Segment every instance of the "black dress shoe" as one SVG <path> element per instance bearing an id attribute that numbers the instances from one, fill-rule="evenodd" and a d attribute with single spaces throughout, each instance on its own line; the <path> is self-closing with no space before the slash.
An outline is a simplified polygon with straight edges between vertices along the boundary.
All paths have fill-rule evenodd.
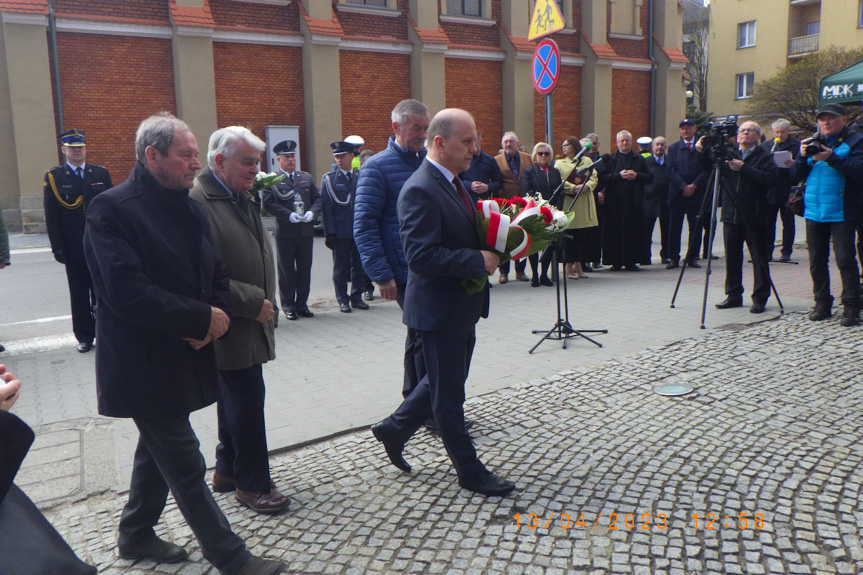
<path id="1" fill-rule="evenodd" d="M 584 262 L 582 265 L 583 272 L 590 273 L 594 271 L 592 267 L 588 263 Z"/>
<path id="2" fill-rule="evenodd" d="M 666 269 L 675 269 L 679 267 L 679 261 L 677 260 L 669 260 L 666 266 Z"/>
<path id="3" fill-rule="evenodd" d="M 758 302 L 754 302 L 750 308 L 750 313 L 757 314 L 763 313 L 766 309 L 765 303 Z"/>
<path id="4" fill-rule="evenodd" d="M 292 321 L 297 320 L 298 317 L 296 312 L 285 312 L 285 316 L 287 320 L 291 320 Z"/>
<path id="5" fill-rule="evenodd" d="M 790 255 L 786 255 L 784 254 L 780 256 L 779 262 L 784 263 L 790 263 L 791 261 Z"/>
<path id="6" fill-rule="evenodd" d="M 500 477 L 490 472 L 486 471 L 483 475 L 472 480 L 459 479 L 459 485 L 468 490 L 488 496 L 503 496 L 508 494 L 516 488 L 515 484 Z"/>
<path id="7" fill-rule="evenodd" d="M 367 291 L 363 293 L 363 299 L 367 300 L 368 301 L 372 301 L 374 300 L 374 296 L 372 291 Z"/>
<path id="8" fill-rule="evenodd" d="M 720 303 L 714 305 L 718 309 L 728 309 L 733 308 L 742 307 L 742 298 L 728 297 Z"/>
<path id="9" fill-rule="evenodd" d="M 548 277 L 546 276 L 541 276 L 539 281 L 541 285 L 546 286 L 553 287 L 554 285 L 553 281 Z"/>
<path id="10" fill-rule="evenodd" d="M 160 563 L 176 563 L 187 558 L 188 554 L 185 549 L 175 544 L 160 539 L 154 535 L 151 539 L 136 543 L 126 543 L 118 546 L 120 559 L 133 560 L 148 559 Z"/>
<path id="11" fill-rule="evenodd" d="M 86 353 L 90 351 L 93 347 L 93 344 L 89 342 L 80 342 L 77 346 L 76 348 L 79 353 Z"/>
<path id="12" fill-rule="evenodd" d="M 346 302 L 344 303 L 340 303 L 339 306 L 340 311 L 344 313 L 350 313 L 351 309 L 350 305 Z"/>
<path id="13" fill-rule="evenodd" d="M 540 281 L 538 277 L 534 276 L 531 280 L 531 286 L 534 287 L 539 287 L 540 285 Z"/>
<path id="14" fill-rule="evenodd" d="M 298 316 L 306 318 L 310 318 L 314 317 L 315 314 L 308 309 L 307 309 L 297 312 Z"/>
<path id="15" fill-rule="evenodd" d="M 351 302 L 351 307 L 357 309 L 363 310 L 367 310 L 371 308 L 365 302 L 361 300 L 356 302 Z"/>
<path id="16" fill-rule="evenodd" d="M 691 259 L 686 262 L 687 267 L 697 268 L 701 268 L 702 267 L 695 259 Z"/>
<path id="17" fill-rule="evenodd" d="M 622 270 L 622 266 L 618 265 L 612 265 L 610 269 L 614 272 L 617 272 Z"/>
<path id="18" fill-rule="evenodd" d="M 720 257 L 716 255 L 711 255 L 710 259 L 712 260 L 716 260 L 720 259 Z"/>
<path id="19" fill-rule="evenodd" d="M 388 458 L 394 466 L 406 473 L 411 473 L 411 467 L 402 456 L 404 445 L 399 443 L 393 439 L 381 428 L 381 423 L 371 426 L 372 433 L 377 440 L 382 443 L 385 448 Z"/>
<path id="20" fill-rule="evenodd" d="M 627 266 L 624 268 L 628 271 L 642 271 L 640 267 L 637 265 L 630 265 L 632 266 Z"/>

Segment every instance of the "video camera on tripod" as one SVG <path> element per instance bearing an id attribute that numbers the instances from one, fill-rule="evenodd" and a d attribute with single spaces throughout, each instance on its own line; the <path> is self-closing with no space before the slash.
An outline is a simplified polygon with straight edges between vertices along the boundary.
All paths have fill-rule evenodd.
<path id="1" fill-rule="evenodd" d="M 718 160 L 737 158 L 737 147 L 736 142 L 732 143 L 730 140 L 736 137 L 738 128 L 737 123 L 739 117 L 736 115 L 728 115 L 723 123 L 708 123 L 706 126 L 708 132 L 704 135 L 703 146 L 710 148 L 714 158 Z"/>

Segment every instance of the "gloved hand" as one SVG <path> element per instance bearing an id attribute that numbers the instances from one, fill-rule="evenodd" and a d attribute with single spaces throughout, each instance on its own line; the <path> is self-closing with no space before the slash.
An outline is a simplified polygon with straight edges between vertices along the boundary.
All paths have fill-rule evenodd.
<path id="1" fill-rule="evenodd" d="M 300 223 L 303 221 L 303 217 L 296 213 L 292 212 L 291 212 L 289 216 L 289 221 L 292 223 Z"/>
<path id="2" fill-rule="evenodd" d="M 306 211 L 304 215 L 303 216 L 303 222 L 308 223 L 312 222 L 314 219 L 314 213 L 311 211 Z"/>
<path id="3" fill-rule="evenodd" d="M 336 236 L 334 235 L 327 235 L 325 239 L 325 246 L 331 250 L 333 250 L 335 245 Z"/>

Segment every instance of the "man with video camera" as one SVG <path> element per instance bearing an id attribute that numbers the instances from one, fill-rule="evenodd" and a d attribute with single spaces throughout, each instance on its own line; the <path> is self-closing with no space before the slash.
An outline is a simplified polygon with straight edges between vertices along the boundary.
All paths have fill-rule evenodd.
<path id="1" fill-rule="evenodd" d="M 847 129 L 844 107 L 839 104 L 826 104 L 816 111 L 818 131 L 813 137 L 801 142 L 799 155 L 791 169 L 791 180 L 805 182 L 804 213 L 815 304 L 815 310 L 808 316 L 811 321 L 820 321 L 832 316 L 833 297 L 831 293 L 828 264 L 830 240 L 832 236 L 834 253 L 842 283 L 841 299 L 844 308 L 841 325 L 847 327 L 859 325 L 860 289 L 857 263 L 855 257 L 855 227 L 860 215 L 860 195 L 863 188 L 863 135 Z"/>
<path id="2" fill-rule="evenodd" d="M 742 306 L 744 288 L 742 283 L 743 243 L 747 245 L 753 264 L 754 280 L 751 313 L 761 313 L 765 311 L 766 302 L 770 295 L 771 285 L 766 251 L 770 212 L 768 195 L 777 178 L 777 169 L 771 154 L 759 146 L 762 129 L 756 122 L 744 122 L 737 131 L 737 148 L 729 146 L 722 135 L 701 136 L 695 147 L 699 154 L 699 166 L 708 172 L 715 161 L 719 168 L 715 176 L 720 178 L 722 197 L 721 219 L 727 260 L 725 288 L 726 299 L 714 307 L 718 309 L 728 309 Z"/>

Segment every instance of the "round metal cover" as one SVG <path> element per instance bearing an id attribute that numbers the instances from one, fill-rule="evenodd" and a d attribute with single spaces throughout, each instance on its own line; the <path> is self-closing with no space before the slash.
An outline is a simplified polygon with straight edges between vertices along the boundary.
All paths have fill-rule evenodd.
<path id="1" fill-rule="evenodd" d="M 671 383 L 655 387 L 654 391 L 660 395 L 667 396 L 681 396 L 692 392 L 693 388 L 687 385 L 680 383 Z"/>

